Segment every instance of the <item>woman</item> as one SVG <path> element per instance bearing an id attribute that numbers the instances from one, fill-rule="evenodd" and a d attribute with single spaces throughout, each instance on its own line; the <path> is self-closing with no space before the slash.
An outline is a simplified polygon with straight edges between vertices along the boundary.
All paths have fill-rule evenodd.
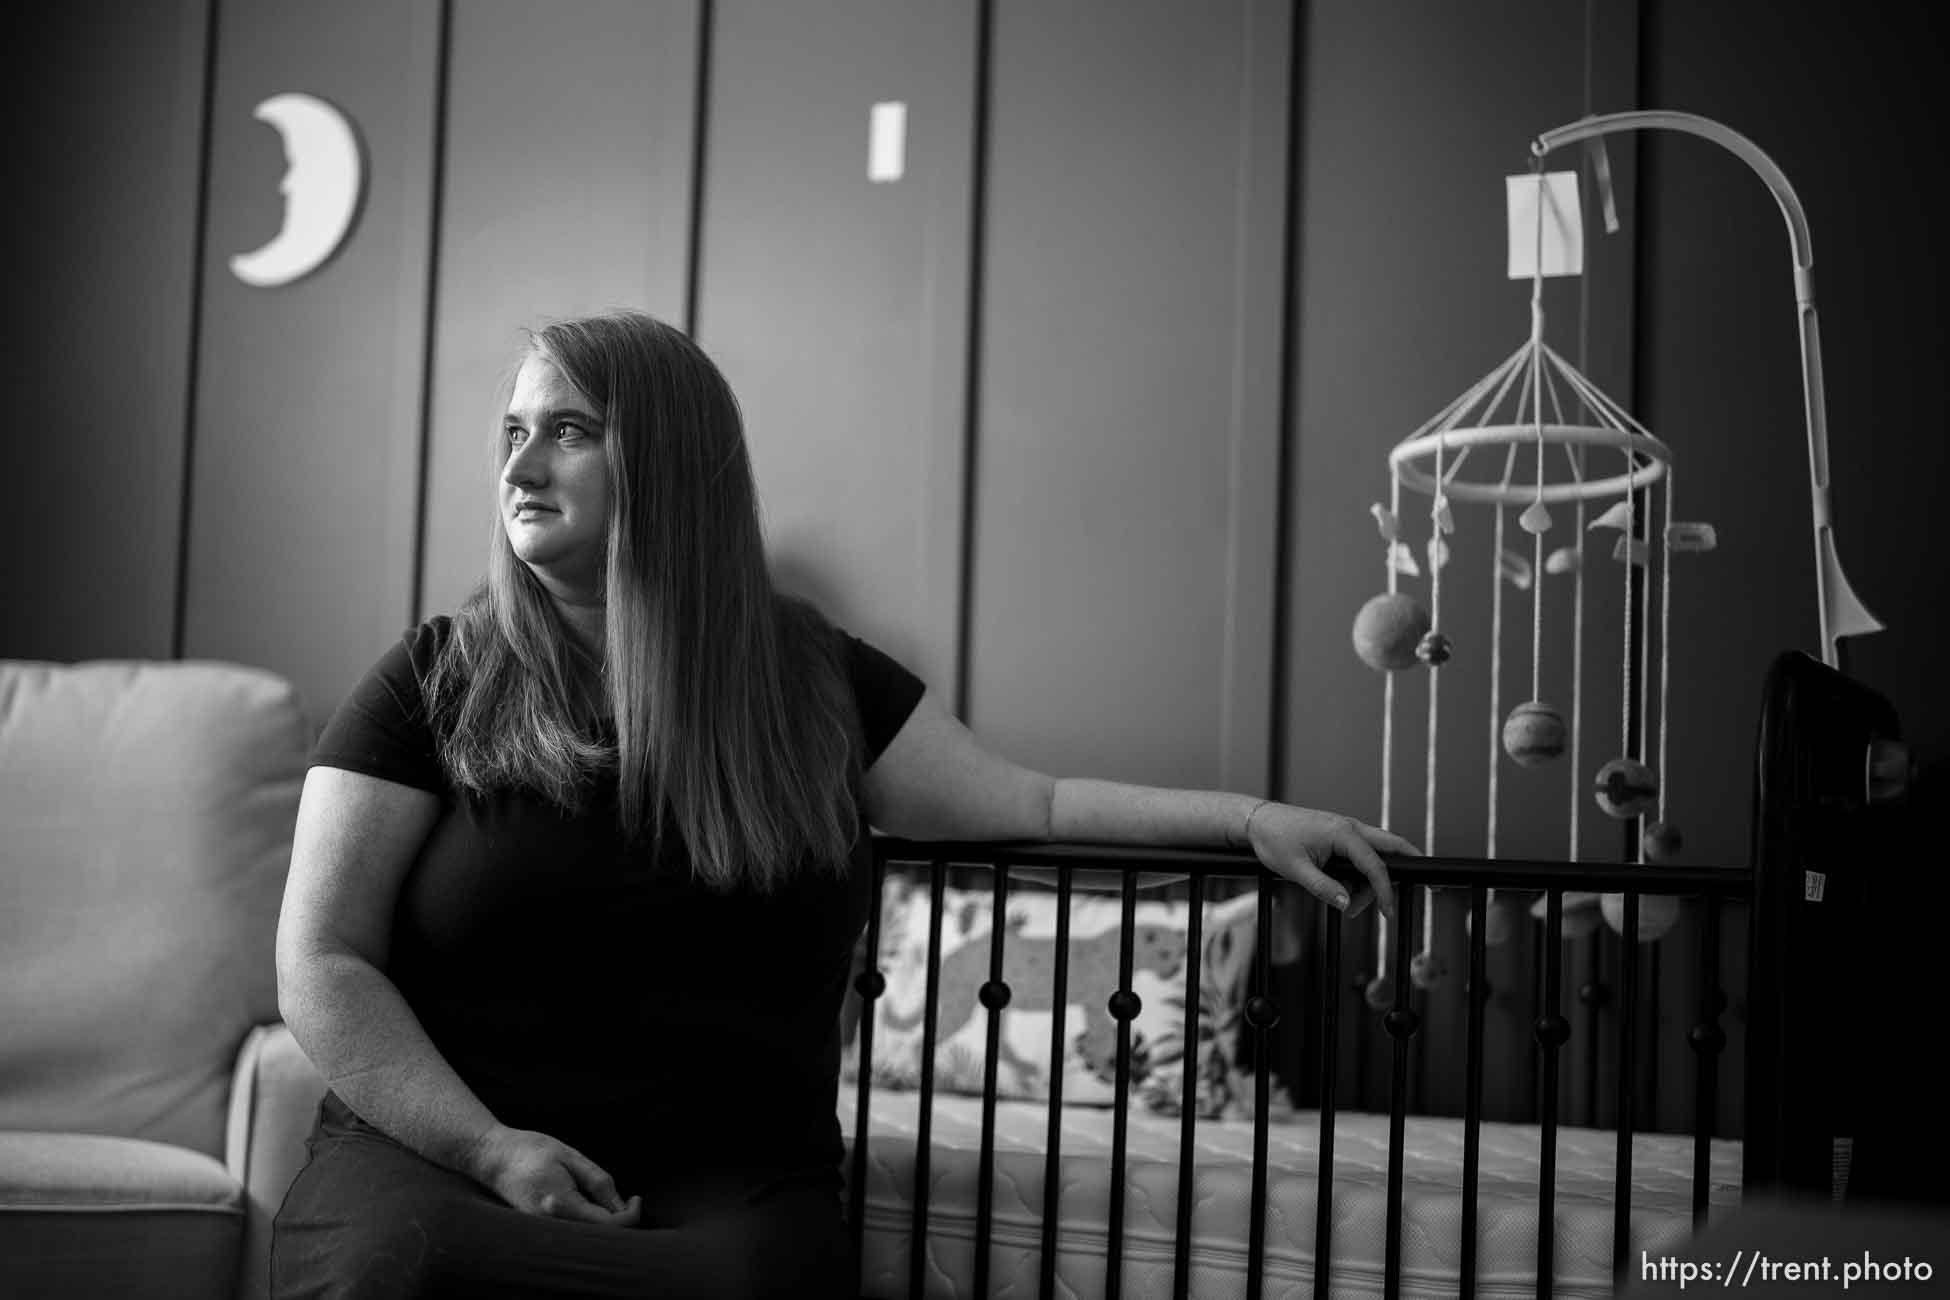
<path id="1" fill-rule="evenodd" d="M 486 585 L 455 615 L 415 627 L 366 676 L 324 730 L 304 789 L 277 943 L 281 1013 L 331 1088 L 273 1232 L 273 1291 L 280 1296 L 853 1295 L 857 1270 L 841 1215 L 835 1023 L 869 900 L 867 822 L 899 836 L 1252 846 L 1264 863 L 1332 902 L 1358 908 L 1318 866 L 1334 855 L 1351 860 L 1391 911 L 1383 852 L 1413 852 L 1400 838 L 1344 818 L 1224 793 L 1169 791 L 1045 776 L 985 752 L 912 673 L 771 588 L 737 403 L 716 368 L 686 336 L 643 315 L 619 313 L 556 324 L 536 334 L 515 379 L 500 437 L 499 517 Z"/>

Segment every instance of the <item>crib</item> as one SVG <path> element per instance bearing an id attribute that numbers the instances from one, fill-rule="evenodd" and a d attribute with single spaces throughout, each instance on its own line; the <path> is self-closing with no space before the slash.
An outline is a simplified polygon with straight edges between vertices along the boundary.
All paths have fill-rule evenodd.
<path id="1" fill-rule="evenodd" d="M 1090 846 L 875 841 L 874 891 L 884 893 L 891 873 L 912 872 L 931 902 L 917 1086 L 898 1090 L 875 1086 L 873 1019 L 888 982 L 877 964 L 861 969 L 854 1065 L 840 1095 L 850 1219 L 861 1262 L 861 1297 L 984 1296 L 1233 1297 L 1609 1295 L 1639 1259 L 1668 1252 L 1756 1192 L 1843 1197 L 1863 1100 L 1825 1030 L 1840 1022 L 1849 993 L 1834 970 L 1865 948 L 1869 902 L 1861 848 L 1888 829 L 1903 784 L 1886 760 L 1900 733 L 1884 699 L 1804 654 L 1787 652 L 1770 667 L 1757 743 L 1751 865 L 1661 867 L 1429 857 L 1392 863 L 1406 934 L 1425 884 L 1469 899 L 1466 1100 L 1460 1117 L 1408 1113 L 1409 1049 L 1422 1025 L 1407 944 L 1397 946 L 1392 1005 L 1374 1011 L 1338 977 L 1321 982 L 1313 1051 L 1315 1107 L 1275 1115 L 1265 1042 L 1286 1011 L 1262 991 L 1244 1001 L 1239 1031 L 1254 1049 L 1249 1118 L 1201 1118 L 1196 1049 L 1182 1051 L 1175 1119 L 1132 1106 L 1132 1022 L 1139 1012 L 1138 872 L 1172 872 L 1186 877 L 1190 953 L 1199 953 L 1207 892 L 1244 880 L 1261 991 L 1273 944 L 1273 877 L 1241 854 Z M 1714 1137 L 1726 999 L 1707 960 L 1690 1031 L 1695 1121 L 1691 1133 L 1637 1132 L 1629 1088 L 1619 1087 L 1616 1123 L 1599 1129 L 1561 1123 L 1557 1081 L 1569 1034 L 1561 939 L 1566 891 L 1623 894 L 1624 934 L 1635 934 L 1641 896 L 1684 896 L 1700 911 L 1703 958 L 1719 953 L 1723 911 L 1738 903 L 1748 917 L 1741 1137 Z M 1078 870 L 1121 871 L 1115 989 L 1104 1002 L 1115 1043 L 1109 1106 L 1065 1105 L 1063 1073 L 1051 1070 L 1042 1101 L 997 1096 L 1007 1066 L 998 1013 L 1017 993 L 1004 978 L 1010 927 L 989 926 L 986 973 L 969 1026 L 986 1025 L 978 1089 L 944 1090 L 935 1076 L 944 902 L 951 877 L 985 881 L 995 918 L 1007 915 L 1017 866 L 1054 873 L 1056 933 L 1049 999 L 1051 1061 L 1066 1041 L 1068 922 Z M 1485 902 L 1491 889 L 1541 895 L 1545 925 L 1532 1047 L 1542 1082 L 1534 1124 L 1484 1119 Z M 1336 1107 L 1337 1047 L 1342 1017 L 1375 1015 L 1392 1048 L 1387 1111 Z M 1622 942 L 1612 983 L 1621 1007 L 1615 1062 L 1622 1082 L 1645 1045 L 1634 1040 L 1641 945 Z M 1201 961 L 1182 962 L 1184 1044 L 1199 1044 Z M 1326 970 L 1342 969 L 1343 921 L 1326 911 L 1318 932 Z M 881 953 L 876 909 L 862 951 Z"/>

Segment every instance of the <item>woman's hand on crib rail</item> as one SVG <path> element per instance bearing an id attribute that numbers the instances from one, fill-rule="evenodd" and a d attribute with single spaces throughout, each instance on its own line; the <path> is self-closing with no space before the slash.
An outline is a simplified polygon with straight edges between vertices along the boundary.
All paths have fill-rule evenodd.
<path id="1" fill-rule="evenodd" d="M 1255 805 L 1246 818 L 1243 837 L 1265 867 L 1295 882 L 1328 905 L 1341 908 L 1348 917 L 1357 916 L 1378 899 L 1383 915 L 1393 918 L 1396 908 L 1394 889 L 1380 853 L 1419 855 L 1420 851 L 1403 837 L 1342 815 L 1267 800 Z M 1322 868 L 1336 857 L 1351 863 L 1364 879 L 1351 894 Z"/>

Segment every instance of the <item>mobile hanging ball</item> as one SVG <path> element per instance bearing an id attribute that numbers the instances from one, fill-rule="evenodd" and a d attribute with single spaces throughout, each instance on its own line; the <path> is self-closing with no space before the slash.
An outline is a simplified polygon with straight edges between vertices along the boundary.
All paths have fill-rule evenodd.
<path id="1" fill-rule="evenodd" d="M 1358 613 L 1353 625 L 1352 638 L 1355 651 L 1362 661 L 1378 671 L 1393 671 L 1413 667 L 1417 662 L 1416 647 L 1430 627 L 1430 615 L 1416 600 L 1402 593 L 1385 593 L 1371 598 Z"/>
<path id="2" fill-rule="evenodd" d="M 1620 819 L 1628 819 L 1646 814 L 1656 806 L 1659 790 L 1656 776 L 1648 766 L 1633 759 L 1621 757 L 1610 760 L 1599 769 L 1596 777 L 1594 794 L 1599 807 L 1609 816 Z"/>
<path id="3" fill-rule="evenodd" d="M 1515 932 L 1516 920 L 1521 914 L 1521 905 L 1491 889 L 1485 910 L 1486 923 L 1484 941 L 1486 948 L 1499 947 L 1508 942 Z M 1466 936 L 1473 934 L 1473 913 L 1464 914 L 1464 932 Z"/>
<path id="4" fill-rule="evenodd" d="M 1654 821 L 1647 826 L 1641 838 L 1641 845 L 1647 861 L 1656 864 L 1666 864 L 1677 858 L 1683 846 L 1683 837 L 1678 828 L 1665 821 Z"/>
<path id="5" fill-rule="evenodd" d="M 1546 702 L 1532 700 L 1519 705 L 1508 716 L 1502 730 L 1502 744 L 1508 755 L 1524 767 L 1536 766 L 1562 755 L 1566 742 L 1566 726 L 1560 714 Z"/>
<path id="6" fill-rule="evenodd" d="M 1417 643 L 1414 653 L 1417 660 L 1432 668 L 1439 667 L 1448 662 L 1452 656 L 1453 650 L 1452 643 L 1443 633 L 1429 630 Z"/>
<path id="7" fill-rule="evenodd" d="M 1414 954 L 1410 966 L 1411 982 L 1419 989 L 1428 990 L 1436 988 L 1447 982 L 1448 972 L 1447 963 L 1434 952 L 1425 951 Z"/>
<path id="8" fill-rule="evenodd" d="M 1591 935 L 1601 924 L 1600 895 L 1584 891 L 1566 891 L 1561 908 L 1561 937 L 1566 940 L 1580 939 Z M 1547 895 L 1537 897 L 1530 909 L 1530 915 L 1541 922 L 1547 922 Z"/>
<path id="9" fill-rule="evenodd" d="M 1395 999 L 1395 989 L 1392 977 L 1377 975 L 1368 982 L 1364 991 L 1364 998 L 1370 1008 L 1378 1011 L 1387 1009 L 1392 1006 Z"/>
<path id="10" fill-rule="evenodd" d="M 1680 916 L 1680 899 L 1675 896 L 1640 894 L 1636 929 L 1638 942 L 1652 942 L 1661 938 L 1673 928 Z M 1600 908 L 1605 924 L 1621 937 L 1625 934 L 1624 894 L 1609 893 L 1602 896 Z"/>

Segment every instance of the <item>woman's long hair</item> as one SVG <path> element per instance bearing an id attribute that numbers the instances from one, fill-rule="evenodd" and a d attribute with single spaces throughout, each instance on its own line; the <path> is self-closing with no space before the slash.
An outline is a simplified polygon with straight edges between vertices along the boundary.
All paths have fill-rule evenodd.
<path id="1" fill-rule="evenodd" d="M 857 827 L 853 790 L 859 770 L 858 724 L 836 632 L 811 605 L 774 591 L 764 553 L 757 494 L 736 398 L 712 361 L 683 333 L 640 313 L 619 312 L 555 323 L 531 334 L 531 353 L 552 363 L 600 411 L 612 491 L 605 577 L 606 647 L 600 670 L 576 644 L 539 581 L 516 556 L 497 518 L 487 580 L 455 615 L 452 637 L 428 679 L 427 692 L 444 768 L 456 787 L 476 795 L 512 788 L 532 790 L 569 812 L 583 810 L 592 784 L 614 769 L 621 825 L 630 840 L 660 850 L 667 828 L 687 847 L 694 877 L 719 890 L 743 883 L 767 893 L 805 862 L 840 874 Z M 604 714 L 615 724 L 613 748 L 600 734 Z M 497 445 L 501 464 L 510 452 L 504 430 Z"/>

